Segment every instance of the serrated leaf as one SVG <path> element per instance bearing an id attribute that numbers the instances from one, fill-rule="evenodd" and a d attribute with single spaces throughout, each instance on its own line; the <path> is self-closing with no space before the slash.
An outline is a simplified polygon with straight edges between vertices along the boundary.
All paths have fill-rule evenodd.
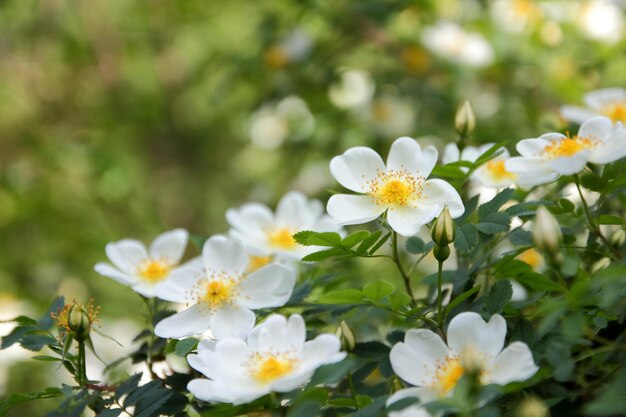
<path id="1" fill-rule="evenodd" d="M 332 232 L 322 232 L 306 231 L 302 231 L 293 235 L 294 240 L 298 243 L 305 246 L 324 246 L 331 247 L 340 246 L 342 241 L 341 237 L 338 233 Z"/>
<path id="2" fill-rule="evenodd" d="M 457 225 L 461 225 L 466 222 L 469 217 L 474 213 L 478 205 L 479 197 L 477 194 L 476 196 L 472 197 L 465 205 L 465 210 L 463 214 L 459 217 L 454 220 Z"/>
<path id="3" fill-rule="evenodd" d="M 380 301 L 386 297 L 392 294 L 395 290 L 395 286 L 387 281 L 383 280 L 379 280 L 368 284 L 364 287 L 363 291 L 363 295 L 369 298 L 374 301 Z"/>
<path id="4" fill-rule="evenodd" d="M 369 251 L 370 256 L 371 255 L 375 254 L 382 245 L 390 238 L 391 234 L 391 232 L 389 232 L 383 236 Z"/>
<path id="5" fill-rule="evenodd" d="M 20 341 L 24 336 L 31 332 L 38 330 L 38 327 L 32 326 L 18 326 L 13 329 L 8 335 L 2 337 L 2 341 L 0 345 L 0 349 L 5 349 Z"/>
<path id="6" fill-rule="evenodd" d="M 322 295 L 318 298 L 317 303 L 322 304 L 357 304 L 363 301 L 363 295 L 361 291 L 354 289 L 348 289 L 346 290 L 340 290 L 332 291 Z"/>
<path id="7" fill-rule="evenodd" d="M 498 212 L 498 211 L 504 204 L 510 200 L 515 190 L 508 188 L 503 190 L 499 193 L 491 200 L 483 204 L 478 207 L 478 213 L 480 221 L 485 221 L 488 215 Z"/>
<path id="8" fill-rule="evenodd" d="M 510 217 L 507 213 L 503 212 L 493 212 L 483 217 L 482 221 L 476 224 L 476 228 L 481 232 L 485 234 L 491 235 L 509 230 Z"/>
<path id="9" fill-rule="evenodd" d="M 379 238 L 382 234 L 382 231 L 378 230 L 368 236 L 364 241 L 362 241 L 355 251 L 358 253 L 364 255 L 368 250 Z"/>
<path id="10" fill-rule="evenodd" d="M 491 314 L 496 314 L 501 312 L 504 308 L 510 301 L 512 297 L 512 287 L 511 283 L 507 280 L 503 280 L 501 281 L 497 281 L 491 288 L 485 300 L 485 306 L 487 311 Z"/>
<path id="11" fill-rule="evenodd" d="M 521 228 L 516 228 L 510 233 L 508 237 L 511 244 L 515 246 L 529 246 L 533 245 L 533 240 L 531 232 L 528 231 Z"/>
<path id="12" fill-rule="evenodd" d="M 20 341 L 20 345 L 24 348 L 33 351 L 37 351 L 41 350 L 44 346 L 54 344 L 56 343 L 56 339 L 51 336 L 47 335 L 35 334 L 26 334 Z"/>
<path id="13" fill-rule="evenodd" d="M 316 252 L 309 254 L 302 258 L 302 262 L 316 262 L 320 261 L 336 256 L 340 256 L 351 255 L 352 253 L 345 249 L 340 247 L 336 247 L 324 250 Z"/>
<path id="14" fill-rule="evenodd" d="M 467 223 L 461 226 L 456 228 L 456 235 L 454 243 L 456 249 L 462 254 L 466 254 L 470 253 L 474 249 L 477 244 L 478 240 L 478 235 L 476 227 L 473 224 Z"/>
<path id="15" fill-rule="evenodd" d="M 118 387 L 115 392 L 115 398 L 119 400 L 123 396 L 129 393 L 137 388 L 143 373 L 138 373 L 131 376 Z"/>
<path id="16" fill-rule="evenodd" d="M 352 248 L 356 244 L 361 242 L 370 236 L 370 233 L 366 231 L 358 231 L 349 235 L 341 241 L 341 246 L 348 248 Z"/>
<path id="17" fill-rule="evenodd" d="M 478 285 L 461 294 L 455 298 L 445 307 L 444 312 L 444 316 L 446 316 L 453 310 L 457 307 L 464 301 L 479 291 L 482 286 Z"/>
<path id="18" fill-rule="evenodd" d="M 198 344 L 198 339 L 192 338 L 188 338 L 180 340 L 176 343 L 175 351 L 176 355 L 181 356 L 179 357 L 184 357 L 196 348 Z"/>
<path id="19" fill-rule="evenodd" d="M 1 401 L 0 402 L 0 416 L 4 416 L 10 409 L 19 404 L 35 400 L 51 398 L 58 397 L 62 395 L 61 390 L 55 387 L 47 387 L 44 391 L 18 394 L 11 394 Z"/>

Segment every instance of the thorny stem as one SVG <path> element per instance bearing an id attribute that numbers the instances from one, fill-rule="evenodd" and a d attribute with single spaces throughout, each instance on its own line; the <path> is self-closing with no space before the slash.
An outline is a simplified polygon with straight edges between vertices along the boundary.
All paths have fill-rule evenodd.
<path id="1" fill-rule="evenodd" d="M 410 285 L 410 277 L 405 272 L 400 260 L 398 250 L 397 237 L 397 233 L 394 231 L 392 231 L 392 244 L 393 260 L 396 264 L 399 271 L 403 279 L 404 283 L 407 293 L 411 298 L 412 302 L 416 301 L 414 295 Z"/>
<path id="2" fill-rule="evenodd" d="M 620 254 L 614 249 L 608 240 L 603 234 L 598 226 L 593 219 L 588 205 L 584 197 L 580 186 L 580 182 L 578 174 L 574 174 L 573 178 L 579 194 L 582 204 L 585 213 L 590 227 L 594 233 L 596 233 L 606 246 L 616 258 L 620 259 Z"/>

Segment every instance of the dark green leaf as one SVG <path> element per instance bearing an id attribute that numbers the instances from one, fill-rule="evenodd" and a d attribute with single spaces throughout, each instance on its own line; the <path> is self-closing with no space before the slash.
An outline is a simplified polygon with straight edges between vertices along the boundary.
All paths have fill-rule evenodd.
<path id="1" fill-rule="evenodd" d="M 28 334 L 21 339 L 20 344 L 23 348 L 33 351 L 37 351 L 41 350 L 44 346 L 54 344 L 56 343 L 56 339 L 49 335 L 35 334 Z"/>
<path id="2" fill-rule="evenodd" d="M 369 249 L 378 239 L 382 234 L 382 231 L 378 230 L 373 233 L 369 235 L 366 239 L 364 239 L 356 249 L 357 253 L 364 255 Z"/>
<path id="3" fill-rule="evenodd" d="M 333 248 L 324 250 L 312 253 L 302 258 L 302 262 L 316 262 L 324 260 L 333 257 L 338 256 L 351 255 L 351 252 L 343 248 L 339 247 L 335 247 Z"/>
<path id="4" fill-rule="evenodd" d="M 464 301 L 473 295 L 477 293 L 480 289 L 480 285 L 478 285 L 461 294 L 455 298 L 445 307 L 444 312 L 444 316 L 447 316 L 452 310 L 460 305 Z"/>
<path id="5" fill-rule="evenodd" d="M 476 228 L 482 233 L 490 235 L 506 231 L 509 229 L 510 217 L 507 213 L 503 212 L 494 212 L 483 216 L 482 221 L 476 224 Z"/>
<path id="6" fill-rule="evenodd" d="M 312 378 L 308 385 L 310 387 L 320 384 L 332 384 L 340 381 L 346 375 L 348 371 L 352 370 L 356 363 L 352 360 L 347 358 L 337 363 L 324 365 L 318 368 Z"/>
<path id="7" fill-rule="evenodd" d="M 61 390 L 55 387 L 47 387 L 44 391 L 19 394 L 11 394 L 1 401 L 0 402 L 0 417 L 5 415 L 7 411 L 8 411 L 16 405 L 26 402 L 35 400 L 51 398 L 58 397 L 62 395 Z"/>
<path id="8" fill-rule="evenodd" d="M 64 296 L 59 296 L 54 299 L 49 308 L 47 313 L 39 319 L 39 325 L 41 329 L 45 330 L 49 330 L 54 324 L 54 320 L 51 315 L 52 313 L 56 313 L 64 307 Z"/>
<path id="9" fill-rule="evenodd" d="M 496 213 L 504 204 L 510 200 L 515 190 L 508 188 L 503 190 L 499 193 L 491 200 L 479 206 L 478 211 L 479 219 L 484 222 L 488 216 L 493 213 Z"/>
<path id="10" fill-rule="evenodd" d="M 459 253 L 463 254 L 467 254 L 473 251 L 478 242 L 478 234 L 475 226 L 470 223 L 466 223 L 460 227 L 456 226 L 456 236 L 454 244 Z"/>
<path id="11" fill-rule="evenodd" d="M 506 280 L 497 281 L 491 288 L 486 298 L 485 302 L 485 306 L 487 310 L 490 314 L 495 314 L 500 313 L 503 309 L 510 301 L 512 297 L 512 287 L 510 282 Z"/>
<path id="12" fill-rule="evenodd" d="M 198 340 L 194 338 L 188 338 L 180 340 L 176 343 L 175 351 L 176 355 L 184 357 L 196 348 L 198 344 Z"/>
<path id="13" fill-rule="evenodd" d="M 420 238 L 416 236 L 414 236 L 407 239 L 405 246 L 408 252 L 414 254 L 419 254 L 424 253 L 425 245 L 424 241 Z"/>
<path id="14" fill-rule="evenodd" d="M 96 417 L 116 417 L 120 415 L 121 414 L 123 410 L 118 408 L 116 409 L 108 409 L 101 412 L 96 415 Z"/>
<path id="15" fill-rule="evenodd" d="M 390 238 L 391 234 L 391 232 L 390 232 L 386 234 L 372 247 L 372 248 L 369 252 L 370 256 L 371 255 L 375 254 L 380 247 Z"/>

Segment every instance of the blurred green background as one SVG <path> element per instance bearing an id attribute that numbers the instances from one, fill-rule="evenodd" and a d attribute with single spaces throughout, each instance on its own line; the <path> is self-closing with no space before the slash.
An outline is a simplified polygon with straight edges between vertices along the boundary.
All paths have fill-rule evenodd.
<path id="1" fill-rule="evenodd" d="M 93 296 L 107 318 L 141 317 L 143 305 L 133 291 L 93 272 L 94 263 L 105 260 L 104 244 L 130 236 L 147 242 L 164 230 L 181 227 L 201 236 L 226 231 L 225 209 L 253 200 L 273 205 L 287 190 L 298 189 L 325 201 L 329 188 L 339 188 L 328 174 L 328 159 L 354 145 L 367 145 L 386 153 L 390 142 L 404 134 L 441 147 L 456 138 L 453 123 L 456 106 L 465 99 L 471 100 L 478 118 L 475 143 L 531 137 L 566 126 L 557 113 L 561 104 L 581 104 L 583 93 L 600 87 L 626 86 L 626 43 L 624 39 L 624 1 L 437 0 L 267 0 L 263 1 L 149 0 L 5 0 L 0 3 L 0 307 L 1 320 L 23 313 L 38 315 L 56 293 L 84 300 Z M 0 394 L 41 388 L 46 383 L 24 371 L 29 366 L 0 351 Z M 456 22 L 460 27 L 435 41 L 430 30 L 441 21 Z"/>

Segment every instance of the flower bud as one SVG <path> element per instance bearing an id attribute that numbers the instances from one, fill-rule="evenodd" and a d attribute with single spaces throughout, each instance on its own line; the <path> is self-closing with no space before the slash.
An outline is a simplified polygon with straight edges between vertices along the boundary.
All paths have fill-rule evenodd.
<path id="1" fill-rule="evenodd" d="M 446 206 L 440 215 L 436 220 L 431 230 L 431 235 L 434 242 L 439 246 L 445 246 L 449 244 L 454 241 L 455 237 L 455 225 L 447 206 Z"/>
<path id="2" fill-rule="evenodd" d="M 467 135 L 473 131 L 475 127 L 475 118 L 473 110 L 470 103 L 467 99 L 457 110 L 455 117 L 455 127 L 458 133 L 462 135 Z"/>
<path id="3" fill-rule="evenodd" d="M 90 320 L 88 315 L 86 311 L 84 311 L 83 307 L 77 304 L 73 304 L 70 308 L 68 312 L 68 325 L 69 329 L 73 334 L 76 340 L 82 341 L 86 340 L 89 336 L 90 328 Z"/>
<path id="4" fill-rule="evenodd" d="M 520 403 L 517 409 L 516 416 L 519 417 L 549 417 L 549 413 L 548 409 L 544 403 L 539 399 L 533 396 L 529 396 Z"/>
<path id="5" fill-rule="evenodd" d="M 545 206 L 540 206 L 537 210 L 532 232 L 534 243 L 539 249 L 555 256 L 559 251 L 560 246 L 563 237 L 558 223 L 556 219 Z"/>
<path id="6" fill-rule="evenodd" d="M 590 271 L 591 274 L 594 274 L 608 267 L 611 263 L 611 259 L 607 257 L 604 257 L 597 261 L 591 266 Z"/>
<path id="7" fill-rule="evenodd" d="M 447 245 L 443 246 L 436 245 L 433 249 L 433 254 L 435 258 L 436 259 L 440 262 L 444 262 L 448 258 L 450 254 L 450 250 L 448 246 Z"/>
<path id="8" fill-rule="evenodd" d="M 626 242 L 626 233 L 623 229 L 619 229 L 612 234 L 609 239 L 610 243 L 617 248 L 621 248 Z"/>
<path id="9" fill-rule="evenodd" d="M 335 333 L 338 338 L 341 340 L 342 350 L 348 352 L 354 349 L 356 342 L 354 334 L 345 321 L 342 321 L 337 329 Z"/>

